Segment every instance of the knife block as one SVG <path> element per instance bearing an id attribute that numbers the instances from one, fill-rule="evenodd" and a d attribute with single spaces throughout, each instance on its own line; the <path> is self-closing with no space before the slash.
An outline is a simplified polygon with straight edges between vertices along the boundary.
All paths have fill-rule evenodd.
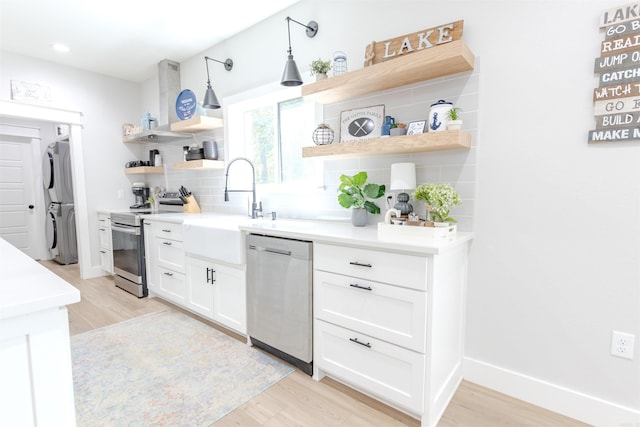
<path id="1" fill-rule="evenodd" d="M 192 195 L 191 195 L 186 197 L 186 199 L 187 203 L 183 205 L 183 212 L 186 213 L 201 213 L 201 210 L 194 196 Z"/>

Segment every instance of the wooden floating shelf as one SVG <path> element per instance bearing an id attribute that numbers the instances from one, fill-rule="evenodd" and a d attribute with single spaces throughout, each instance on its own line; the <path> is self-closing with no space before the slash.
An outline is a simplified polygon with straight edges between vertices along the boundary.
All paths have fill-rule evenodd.
<path id="1" fill-rule="evenodd" d="M 170 130 L 176 132 L 197 132 L 205 130 L 209 130 L 223 127 L 224 123 L 222 119 L 218 118 L 211 117 L 205 116 L 195 116 L 189 119 L 177 122 L 172 123 L 170 126 Z"/>
<path id="2" fill-rule="evenodd" d="M 175 163 L 172 166 L 173 169 L 178 170 L 194 170 L 217 169 L 223 169 L 225 166 L 225 161 L 220 160 L 199 159 L 201 160 L 193 160 Z"/>
<path id="3" fill-rule="evenodd" d="M 302 96 L 312 98 L 322 103 L 331 103 L 354 98 L 372 93 L 412 84 L 431 79 L 474 69 L 474 55 L 461 39 L 449 43 L 426 49 L 337 76 L 302 86 Z"/>
<path id="4" fill-rule="evenodd" d="M 164 173 L 164 168 L 162 167 L 156 167 L 142 166 L 144 167 L 139 167 L 125 168 L 125 175 L 142 174 L 160 174 Z"/>
<path id="5" fill-rule="evenodd" d="M 467 149 L 471 148 L 471 135 L 465 131 L 456 130 L 425 133 L 421 134 L 389 137 L 360 141 L 355 141 L 308 147 L 302 147 L 302 158 L 330 156 L 340 158 L 396 154 L 406 154 L 422 152 Z"/>

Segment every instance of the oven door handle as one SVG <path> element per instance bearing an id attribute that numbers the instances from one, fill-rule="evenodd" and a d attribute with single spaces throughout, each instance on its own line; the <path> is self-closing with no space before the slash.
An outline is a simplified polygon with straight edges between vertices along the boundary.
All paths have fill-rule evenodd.
<path id="1" fill-rule="evenodd" d="M 111 230 L 114 231 L 121 232 L 127 234 L 136 235 L 140 235 L 140 227 L 123 227 L 113 224 L 111 224 Z"/>

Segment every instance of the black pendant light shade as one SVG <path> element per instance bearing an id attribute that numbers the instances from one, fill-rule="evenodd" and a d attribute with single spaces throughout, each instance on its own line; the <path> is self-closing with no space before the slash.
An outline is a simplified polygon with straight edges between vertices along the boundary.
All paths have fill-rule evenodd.
<path id="1" fill-rule="evenodd" d="M 210 77 L 208 65 L 208 60 L 214 61 L 219 63 L 224 64 L 226 70 L 229 71 L 233 68 L 233 61 L 228 58 L 224 62 L 205 56 L 205 61 L 207 72 L 207 87 L 204 98 L 203 103 L 203 108 L 210 109 L 219 109 L 221 106 L 219 101 L 211 85 L 210 81 Z"/>
<path id="2" fill-rule="evenodd" d="M 290 20 L 306 28 L 306 35 L 312 39 L 318 32 L 318 25 L 316 21 L 311 21 L 306 25 L 287 17 L 288 35 L 289 44 L 288 53 L 288 58 L 283 73 L 281 81 L 281 85 L 286 86 L 300 86 L 303 82 L 296 64 L 293 58 L 290 37 Z"/>

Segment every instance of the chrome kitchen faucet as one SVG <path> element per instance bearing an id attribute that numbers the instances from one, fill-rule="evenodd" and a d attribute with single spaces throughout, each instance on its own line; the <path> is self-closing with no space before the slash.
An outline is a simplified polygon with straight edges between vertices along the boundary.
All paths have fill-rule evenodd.
<path id="1" fill-rule="evenodd" d="M 225 180 L 224 201 L 227 202 L 229 201 L 229 192 L 252 192 L 252 199 L 251 218 L 255 220 L 258 216 L 262 216 L 262 202 L 257 203 L 256 198 L 256 187 L 255 170 L 254 166 L 250 160 L 241 156 L 230 161 L 226 169 Z M 252 171 L 252 190 L 232 190 L 228 189 L 228 184 L 229 170 L 232 164 L 238 160 L 243 160 L 247 162 L 251 167 Z"/>

